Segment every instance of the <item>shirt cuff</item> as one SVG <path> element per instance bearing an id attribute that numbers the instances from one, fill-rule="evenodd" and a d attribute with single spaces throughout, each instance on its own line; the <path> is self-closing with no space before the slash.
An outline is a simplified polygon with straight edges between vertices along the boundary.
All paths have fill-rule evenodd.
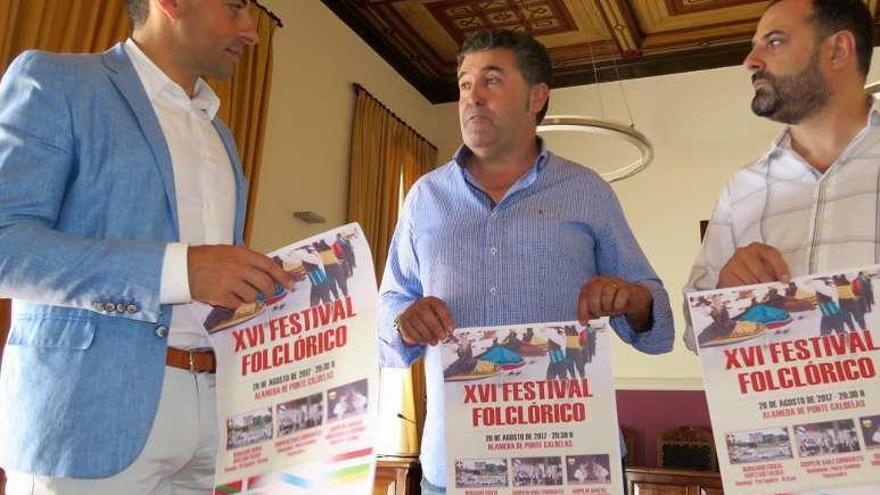
<path id="1" fill-rule="evenodd" d="M 166 246 L 161 275 L 160 288 L 160 304 L 184 304 L 192 301 L 189 287 L 187 261 L 188 244 L 182 243 L 169 243 Z"/>
<path id="2" fill-rule="evenodd" d="M 674 342 L 674 325 L 667 293 L 660 283 L 654 280 L 643 280 L 636 283 L 645 287 L 652 293 L 653 301 L 652 314 L 653 324 L 650 330 L 646 332 L 636 332 L 629 323 L 628 319 L 623 315 L 611 317 L 610 321 L 612 326 L 624 342 L 628 343 L 640 351 L 650 354 L 659 354 L 671 352 Z"/>
<path id="3" fill-rule="evenodd" d="M 411 301 L 382 300 L 379 317 L 379 356 L 380 366 L 391 368 L 409 368 L 414 361 L 425 355 L 426 346 L 417 344 L 412 346 L 405 343 L 394 325 L 394 320 L 407 308 Z"/>

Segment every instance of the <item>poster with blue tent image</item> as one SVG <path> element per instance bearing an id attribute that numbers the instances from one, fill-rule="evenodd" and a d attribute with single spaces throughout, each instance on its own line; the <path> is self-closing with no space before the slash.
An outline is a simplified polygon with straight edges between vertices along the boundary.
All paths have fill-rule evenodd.
<path id="1" fill-rule="evenodd" d="M 880 265 L 796 277 L 789 282 L 777 282 L 685 294 L 699 351 L 703 379 L 725 493 L 729 495 L 855 495 L 880 494 L 880 454 L 872 448 L 873 420 L 880 412 L 880 312 L 874 312 Z"/>
<path id="2" fill-rule="evenodd" d="M 498 495 L 525 493 L 524 489 L 550 490 L 561 495 L 584 493 L 599 495 L 622 495 L 623 485 L 616 407 L 611 367 L 611 326 L 605 318 L 585 326 L 573 321 L 456 329 L 440 345 L 444 377 L 444 401 L 446 424 L 456 426 L 446 430 L 447 493 L 453 495 L 488 490 Z"/>

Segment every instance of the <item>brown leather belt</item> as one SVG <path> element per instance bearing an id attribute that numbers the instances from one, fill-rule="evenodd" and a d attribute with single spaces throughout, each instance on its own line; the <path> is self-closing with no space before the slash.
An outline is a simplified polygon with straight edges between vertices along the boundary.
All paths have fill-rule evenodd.
<path id="1" fill-rule="evenodd" d="M 216 369 L 215 355 L 213 351 L 190 351 L 172 347 L 168 347 L 166 357 L 166 365 L 172 367 L 199 373 L 214 373 Z"/>

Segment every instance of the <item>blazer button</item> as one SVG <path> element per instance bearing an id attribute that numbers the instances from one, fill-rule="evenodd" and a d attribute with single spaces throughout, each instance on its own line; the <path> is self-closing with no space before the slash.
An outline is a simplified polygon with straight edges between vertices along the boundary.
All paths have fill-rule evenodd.
<path id="1" fill-rule="evenodd" d="M 133 314 L 137 313 L 138 309 L 138 307 L 137 306 L 133 304 L 129 304 L 126 308 L 126 310 L 128 313 L 129 314 Z"/>
<path id="2" fill-rule="evenodd" d="M 120 303 L 115 306 L 116 313 L 124 313 L 126 310 L 126 305 L 121 303 Z"/>
<path id="3" fill-rule="evenodd" d="M 99 312 L 103 312 L 104 310 L 104 304 L 101 302 L 94 302 L 93 305 L 94 309 Z"/>
<path id="4" fill-rule="evenodd" d="M 168 334 L 168 329 L 167 327 L 163 325 L 158 325 L 155 330 L 155 334 L 160 338 L 165 338 Z"/>

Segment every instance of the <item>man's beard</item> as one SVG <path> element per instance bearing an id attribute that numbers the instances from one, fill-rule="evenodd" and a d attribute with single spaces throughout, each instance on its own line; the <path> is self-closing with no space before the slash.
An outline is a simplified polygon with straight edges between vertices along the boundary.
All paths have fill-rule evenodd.
<path id="1" fill-rule="evenodd" d="M 794 75 L 777 77 L 763 70 L 755 72 L 752 77 L 753 82 L 760 79 L 766 81 L 769 86 L 757 88 L 751 104 L 752 110 L 756 115 L 769 118 L 775 121 L 791 125 L 797 124 L 820 110 L 827 104 L 830 94 L 827 83 L 819 68 L 818 61 L 818 53 L 814 52 L 808 65 L 800 72 Z"/>

